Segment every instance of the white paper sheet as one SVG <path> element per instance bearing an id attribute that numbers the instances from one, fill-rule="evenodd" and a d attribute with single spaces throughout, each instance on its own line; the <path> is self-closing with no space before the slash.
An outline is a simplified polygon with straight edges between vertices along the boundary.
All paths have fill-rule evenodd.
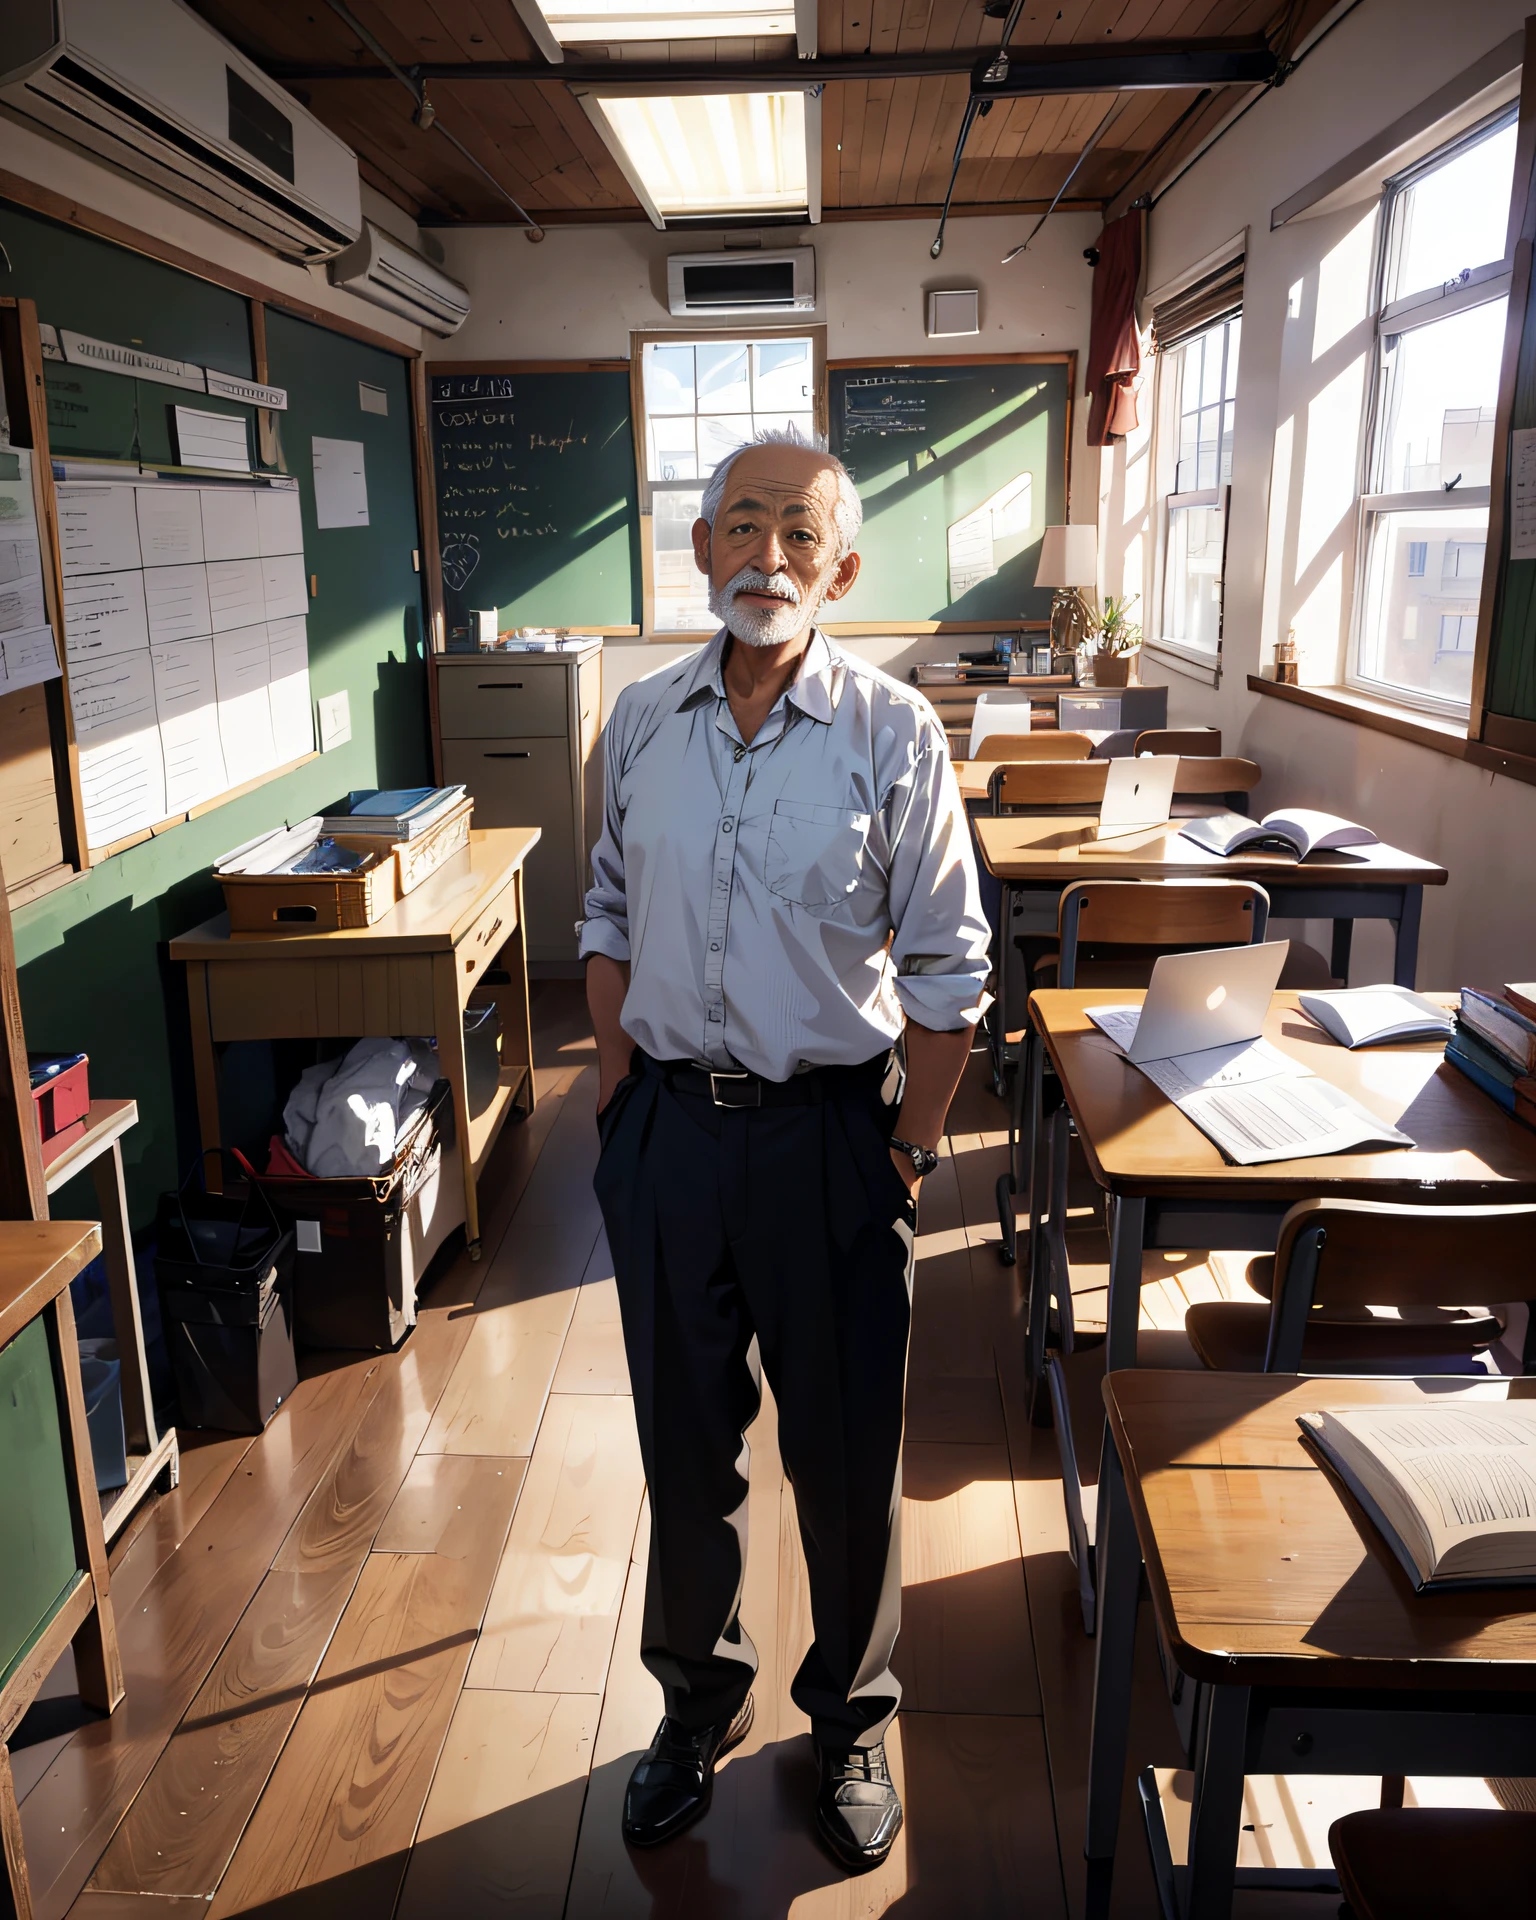
<path id="1" fill-rule="evenodd" d="M 268 487 L 254 492 L 260 554 L 264 557 L 302 553 L 303 543 L 299 489 L 295 486 L 288 488 Z"/>
<path id="2" fill-rule="evenodd" d="M 208 593 L 214 634 L 231 631 L 265 621 L 265 610 L 261 561 L 254 559 L 209 563 L 207 567 Z"/>
<path id="3" fill-rule="evenodd" d="M 271 658 L 266 626 L 264 622 L 214 636 L 213 651 L 220 733 L 228 782 L 232 787 L 263 776 L 280 763 L 273 737 L 269 686 Z"/>
<path id="4" fill-rule="evenodd" d="M 64 591 L 66 649 L 70 664 L 146 648 L 149 638 L 142 571 L 117 572 L 67 578 Z"/>
<path id="5" fill-rule="evenodd" d="M 164 761 L 167 812 L 182 812 L 223 791 L 228 784 L 220 733 L 212 639 L 188 639 L 150 648 Z"/>
<path id="6" fill-rule="evenodd" d="M 316 437 L 311 441 L 317 525 L 320 529 L 370 525 L 365 470 L 364 443 L 357 441 Z"/>
<path id="7" fill-rule="evenodd" d="M 202 562 L 205 557 L 199 488 L 170 483 L 134 488 L 142 563 L 146 568 Z"/>
<path id="8" fill-rule="evenodd" d="M 47 623 L 41 577 L 31 578 L 24 576 L 0 585 L 0 634 L 32 630 Z"/>
<path id="9" fill-rule="evenodd" d="M 251 467 L 247 421 L 245 416 L 175 405 L 173 409 L 180 465 L 218 469 L 244 473 L 249 472 Z"/>
<path id="10" fill-rule="evenodd" d="M 269 691 L 274 748 L 279 765 L 303 756 L 314 750 L 314 725 L 308 663 L 306 620 L 300 618 L 268 622 L 270 681 Z"/>
<path id="11" fill-rule="evenodd" d="M 142 572 L 150 642 L 156 644 L 208 636 L 212 631 L 207 569 L 202 563 L 177 566 L 149 567 Z"/>
<path id="12" fill-rule="evenodd" d="M 23 581 L 41 581 L 41 552 L 39 543 L 35 538 L 22 535 L 11 525 L 0 522 L 0 587 Z"/>
<path id="13" fill-rule="evenodd" d="M 0 643 L 0 656 L 3 660 L 7 691 L 15 691 L 60 676 L 61 672 L 54 635 L 51 628 L 46 625 L 38 629 L 6 635 Z"/>
<path id="14" fill-rule="evenodd" d="M 199 490 L 204 541 L 204 558 L 209 562 L 255 558 L 260 552 L 255 493 L 250 487 L 209 487 Z"/>
<path id="15" fill-rule="evenodd" d="M 307 586 L 302 555 L 288 555 L 262 561 L 263 594 L 265 615 L 269 621 L 301 618 L 306 615 L 308 603 Z"/>
<path id="16" fill-rule="evenodd" d="M 94 662 L 72 673 L 70 692 L 77 740 L 88 845 L 100 848 L 154 825 L 166 817 L 164 768 L 150 655 L 147 649 Z"/>
<path id="17" fill-rule="evenodd" d="M 1511 503 L 1510 560 L 1536 560 L 1536 428 L 1512 430 L 1510 452 Z"/>
<path id="18" fill-rule="evenodd" d="M 135 500 L 136 488 L 125 485 L 86 483 L 61 483 L 56 490 L 64 578 L 140 567 L 142 563 Z"/>

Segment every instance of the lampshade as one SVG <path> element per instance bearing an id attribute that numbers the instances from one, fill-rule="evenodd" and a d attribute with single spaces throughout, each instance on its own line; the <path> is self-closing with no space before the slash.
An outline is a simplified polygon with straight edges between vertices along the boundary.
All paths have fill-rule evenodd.
<path id="1" fill-rule="evenodd" d="M 1094 587 L 1097 577 L 1097 527 L 1092 523 L 1045 527 L 1034 585 L 1051 588 Z"/>

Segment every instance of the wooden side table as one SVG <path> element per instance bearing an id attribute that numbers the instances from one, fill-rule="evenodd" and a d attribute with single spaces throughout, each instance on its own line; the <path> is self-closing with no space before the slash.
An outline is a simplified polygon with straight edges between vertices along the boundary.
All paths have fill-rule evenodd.
<path id="1" fill-rule="evenodd" d="M 158 1485 L 168 1492 L 179 1481 L 179 1450 L 176 1429 L 157 1430 L 146 1359 L 139 1291 L 126 1204 L 120 1139 L 138 1120 L 134 1100 L 92 1100 L 85 1133 L 44 1169 L 48 1195 L 89 1167 L 96 1193 L 115 1335 L 121 1367 L 121 1390 L 129 1473 L 128 1484 L 104 1497 L 102 1518 L 106 1541 L 111 1542 L 147 1494 Z"/>
<path id="2" fill-rule="evenodd" d="M 0 1356 L 7 1388 L 0 1400 L 0 1443 L 10 1462 L 10 1481 L 0 1493 L 0 1560 L 7 1572 L 1 1615 L 7 1636 L 0 1650 L 0 1835 L 6 1878 L 0 1887 L 19 1920 L 32 1920 L 33 1913 L 7 1741 L 66 1645 L 73 1641 L 80 1696 L 87 1704 L 110 1714 L 123 1697 L 124 1683 L 109 1593 L 106 1545 L 97 1495 L 69 1283 L 103 1247 L 95 1224 L 45 1221 L 0 1222 Z"/>

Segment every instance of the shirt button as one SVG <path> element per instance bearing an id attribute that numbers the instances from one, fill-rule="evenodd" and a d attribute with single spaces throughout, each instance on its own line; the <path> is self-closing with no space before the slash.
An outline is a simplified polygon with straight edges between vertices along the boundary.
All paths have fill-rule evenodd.
<path id="1" fill-rule="evenodd" d="M 721 1019 L 721 1012 L 717 1009 L 711 1008 L 708 1013 L 708 1018 L 710 1022 L 718 1023 Z"/>
<path id="2" fill-rule="evenodd" d="M 732 829 L 733 822 L 728 819 L 722 822 L 722 832 L 729 833 Z"/>
<path id="3" fill-rule="evenodd" d="M 738 763 L 744 758 L 747 750 L 744 745 L 738 745 L 734 750 L 733 760 Z"/>
<path id="4" fill-rule="evenodd" d="M 711 944 L 710 951 L 718 953 L 720 950 L 720 943 L 716 942 Z"/>

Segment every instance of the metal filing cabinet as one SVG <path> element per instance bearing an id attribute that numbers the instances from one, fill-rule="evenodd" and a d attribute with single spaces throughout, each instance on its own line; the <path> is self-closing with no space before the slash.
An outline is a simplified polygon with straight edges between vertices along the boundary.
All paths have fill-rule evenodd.
<path id="1" fill-rule="evenodd" d="M 601 721 L 601 642 L 596 640 L 576 651 L 543 654 L 447 653 L 436 656 L 438 715 L 444 782 L 464 784 L 475 801 L 475 827 L 539 827 L 542 835 L 525 868 L 526 951 L 531 971 L 567 971 L 577 964 L 575 925 L 589 880 L 591 848 L 601 824 L 601 765 L 595 753 Z"/>

